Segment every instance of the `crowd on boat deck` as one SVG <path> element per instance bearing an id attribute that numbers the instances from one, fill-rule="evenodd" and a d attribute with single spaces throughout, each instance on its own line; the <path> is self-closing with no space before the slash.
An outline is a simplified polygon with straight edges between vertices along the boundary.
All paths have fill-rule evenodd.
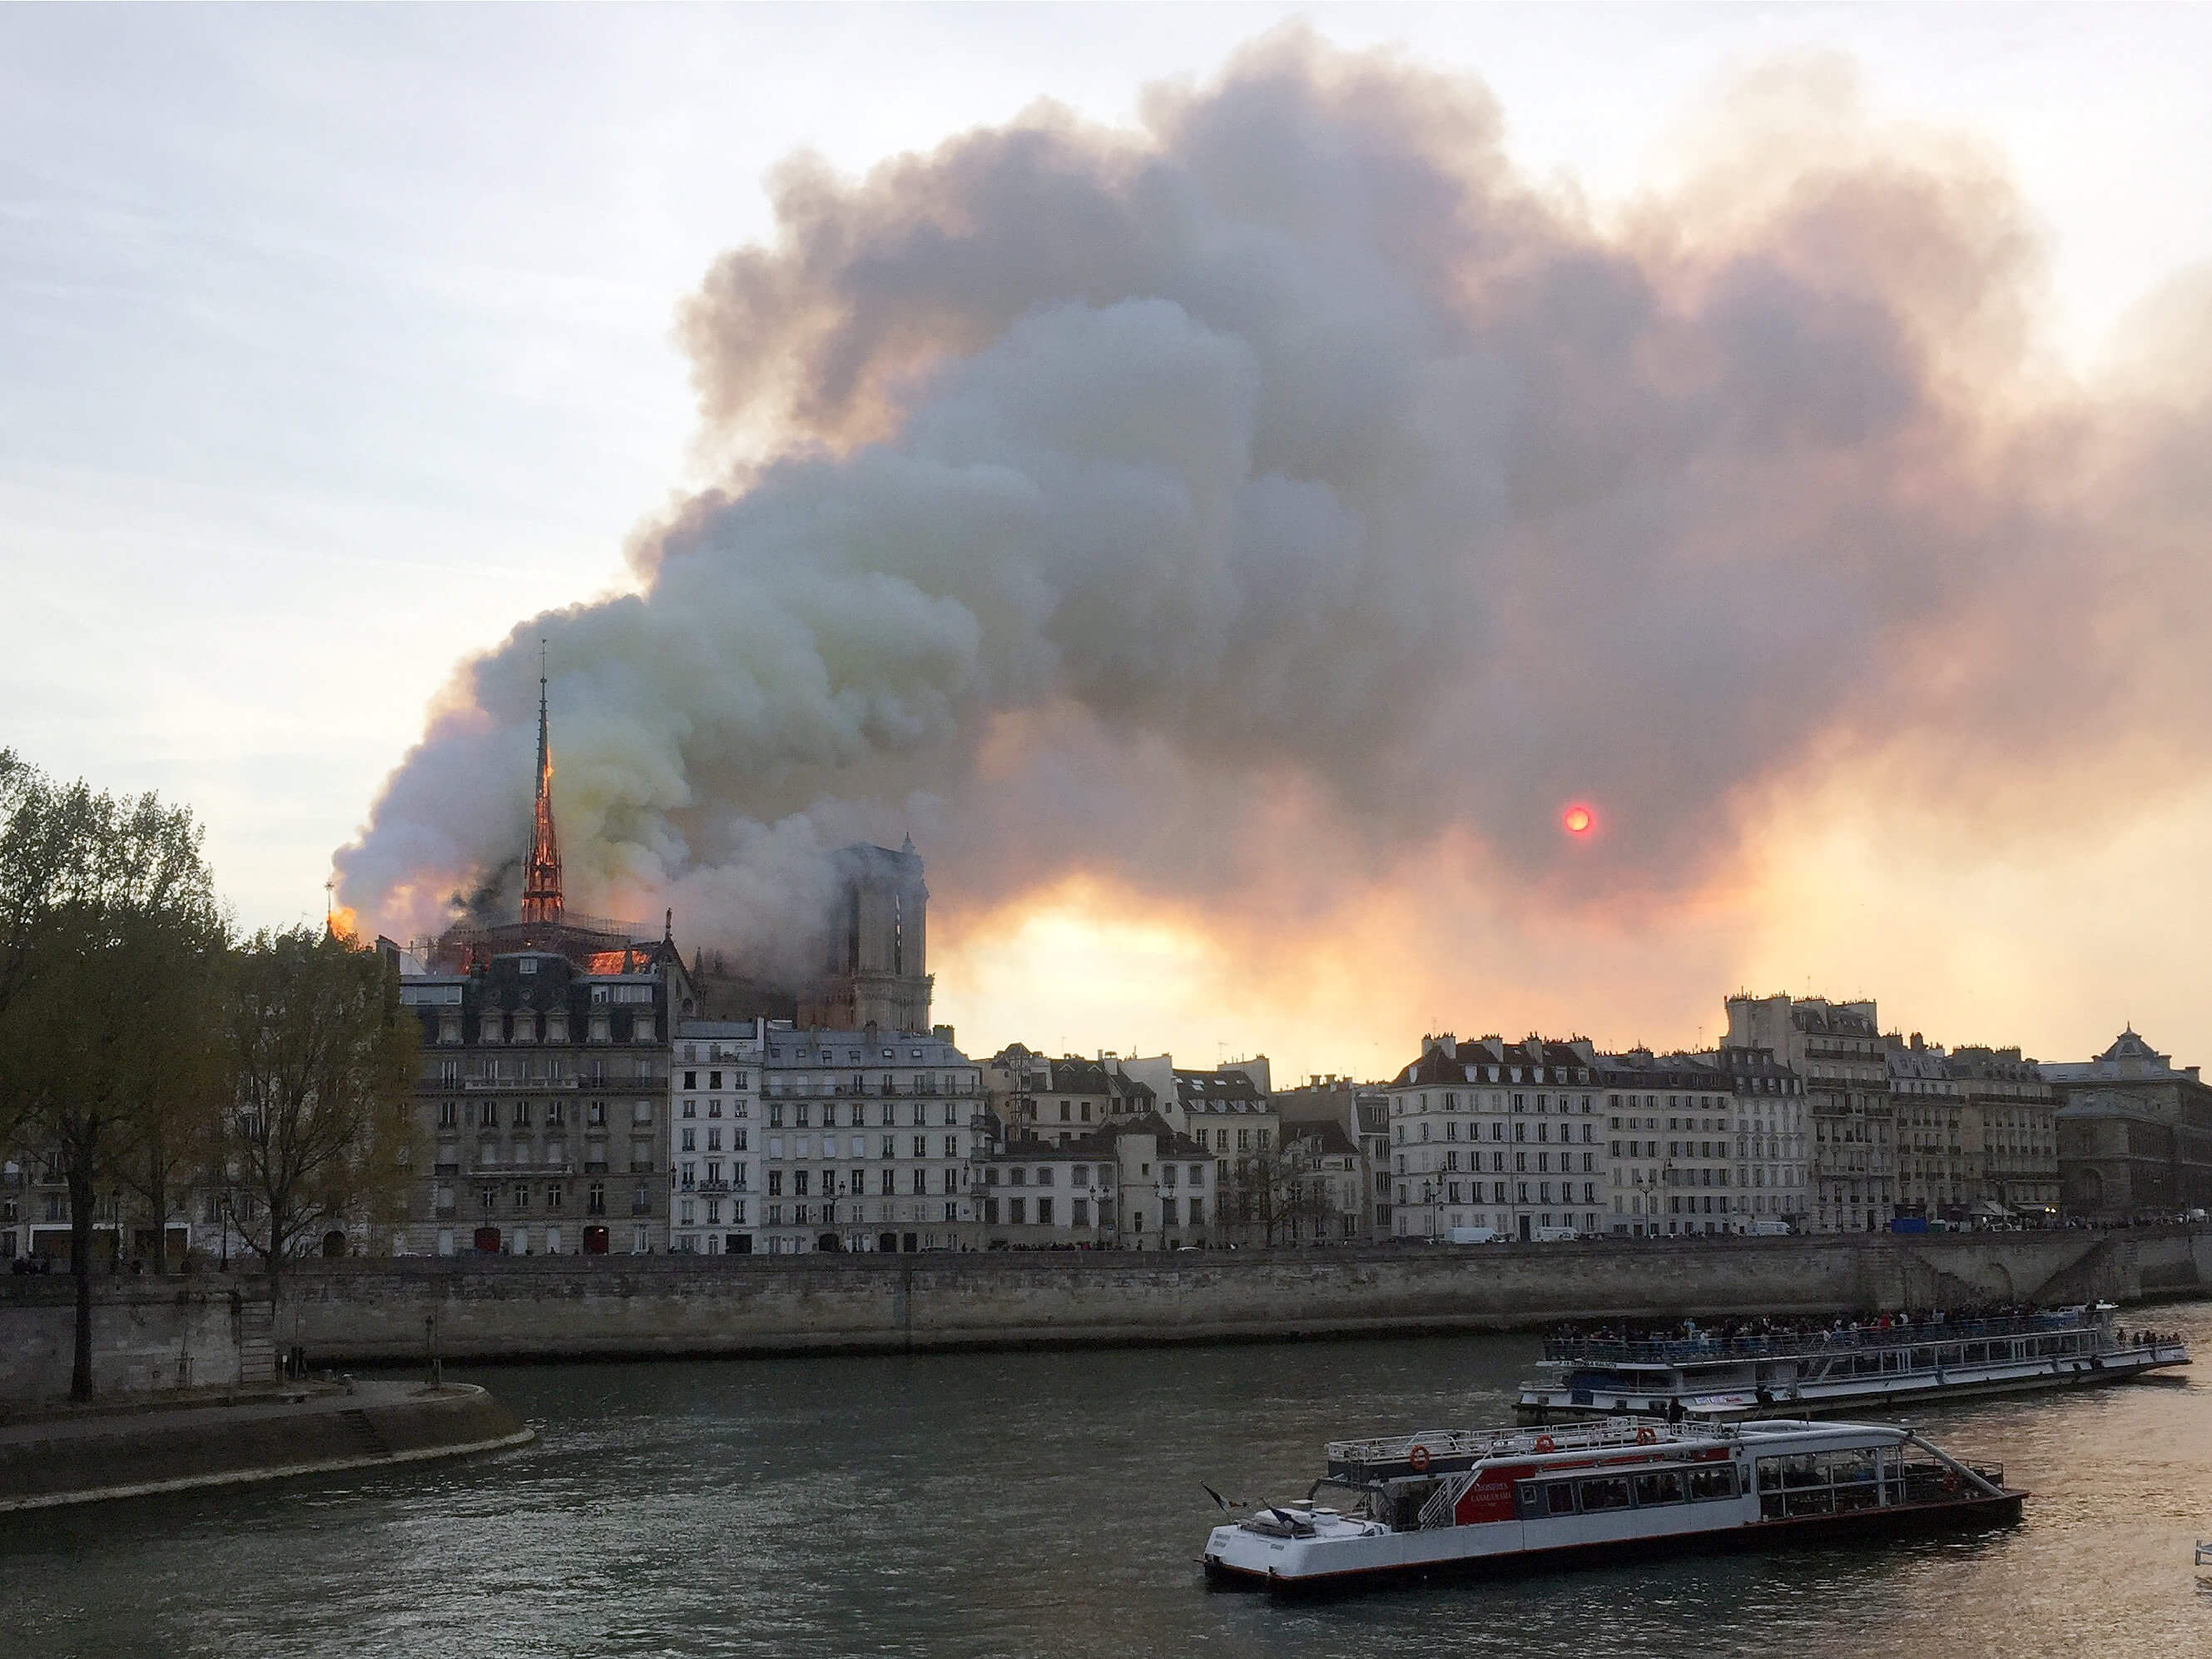
<path id="1" fill-rule="evenodd" d="M 1875 1310 L 1823 1322 L 1766 1316 L 1705 1322 L 1688 1317 L 1674 1324 L 1609 1323 L 1590 1328 L 1560 1326 L 1554 1335 L 1566 1340 L 1670 1344 L 1687 1342 L 1717 1344 L 1816 1341 L 1841 1346 L 1929 1339 L 1993 1323 L 2025 1322 L 2047 1311 L 2026 1304 L 1978 1304 L 1961 1309 L 1938 1309 L 1923 1312 Z M 2174 1337 L 2154 1337 L 2155 1341 L 2179 1340 Z"/>
<path id="2" fill-rule="evenodd" d="M 2156 1332 L 2138 1328 L 2131 1333 L 2124 1328 L 2115 1327 L 2114 1338 L 2124 1346 L 2136 1347 L 2151 1347 L 2180 1344 L 2183 1339 L 2179 1332 Z"/>

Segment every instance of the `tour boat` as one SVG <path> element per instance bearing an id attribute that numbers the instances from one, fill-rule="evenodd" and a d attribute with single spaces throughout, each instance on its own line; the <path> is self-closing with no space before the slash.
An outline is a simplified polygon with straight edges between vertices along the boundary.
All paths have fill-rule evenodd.
<path id="1" fill-rule="evenodd" d="M 1628 1413 L 1715 1418 L 1805 1417 L 1972 1395 L 2110 1382 L 2191 1363 L 2188 1349 L 2178 1335 L 2116 1328 L 2113 1304 L 2101 1304 L 2001 1318 L 1941 1322 L 1926 1321 L 1790 1334 L 1737 1336 L 1697 1334 L 1648 1341 L 1578 1336 L 1548 1340 L 1539 1378 L 1522 1384 L 1516 1411 L 1522 1420 L 1538 1424 Z"/>
<path id="2" fill-rule="evenodd" d="M 1212 1529 L 1202 1558 L 1207 1578 L 1218 1584 L 1283 1591 L 1354 1588 L 1379 1580 L 1529 1570 L 1670 1552 L 1742 1548 L 1900 1531 L 1967 1528 L 2017 1521 L 2026 1493 L 2004 1487 L 2002 1467 L 1972 1467 L 1948 1455 L 1907 1427 L 1774 1420 L 1673 1425 L 1621 1417 L 1547 1430 L 1438 1431 L 1328 1445 L 1326 1473 L 1300 1501 L 1257 1507 L 1239 1521 Z M 1331 1487 L 1349 1496 L 1340 1508 L 1314 1501 Z"/>

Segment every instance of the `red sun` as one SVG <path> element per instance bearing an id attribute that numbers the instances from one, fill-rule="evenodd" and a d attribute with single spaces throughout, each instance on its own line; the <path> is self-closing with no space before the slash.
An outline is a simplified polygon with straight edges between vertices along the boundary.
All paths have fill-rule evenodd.
<path id="1" fill-rule="evenodd" d="M 1587 805 L 1577 804 L 1566 808 L 1562 817 L 1563 827 L 1570 835 L 1578 837 L 1588 836 L 1595 828 L 1595 815 Z"/>

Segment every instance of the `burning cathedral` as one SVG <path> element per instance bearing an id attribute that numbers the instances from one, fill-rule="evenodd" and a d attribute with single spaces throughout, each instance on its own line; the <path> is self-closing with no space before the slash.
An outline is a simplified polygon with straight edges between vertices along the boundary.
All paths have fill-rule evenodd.
<path id="1" fill-rule="evenodd" d="M 822 924 L 818 975 L 796 985 L 756 975 L 745 962 L 699 949 L 686 965 L 675 944 L 672 911 L 656 938 L 647 925 L 575 914 L 566 908 L 553 799 L 547 680 L 541 672 L 537 766 L 531 845 L 523 869 L 520 902 L 512 921 L 475 915 L 449 927 L 423 953 L 433 972 L 465 973 L 489 965 L 493 957 L 536 950 L 560 954 L 586 973 L 653 973 L 667 967 L 675 1014 L 722 1019 L 760 1018 L 791 1020 L 805 1027 L 929 1032 L 933 980 L 927 969 L 927 890 L 921 859 L 908 836 L 897 849 L 857 842 L 836 853 L 836 896 Z"/>

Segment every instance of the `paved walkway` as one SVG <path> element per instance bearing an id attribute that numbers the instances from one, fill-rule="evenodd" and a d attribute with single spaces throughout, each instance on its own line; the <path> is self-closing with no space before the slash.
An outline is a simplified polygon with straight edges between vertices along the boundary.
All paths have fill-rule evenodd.
<path id="1" fill-rule="evenodd" d="M 229 1425 L 278 1419 L 296 1419 L 464 1396 L 469 1390 L 452 1388 L 434 1391 L 420 1381 L 378 1379 L 357 1382 L 350 1394 L 340 1385 L 313 1382 L 267 1397 L 232 1397 L 221 1401 L 129 1410 L 102 1409 L 102 1402 L 38 1420 L 0 1425 L 0 1448 L 118 1437 L 183 1432 L 212 1425 Z"/>

